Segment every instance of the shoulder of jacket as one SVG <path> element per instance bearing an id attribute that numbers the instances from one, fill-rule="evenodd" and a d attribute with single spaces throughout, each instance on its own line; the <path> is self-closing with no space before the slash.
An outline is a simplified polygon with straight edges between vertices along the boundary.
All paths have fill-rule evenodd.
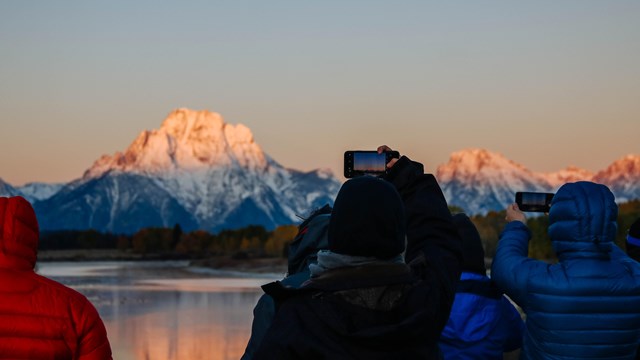
<path id="1" fill-rule="evenodd" d="M 75 290 L 61 283 L 38 274 L 35 274 L 34 278 L 36 282 L 40 284 L 40 291 L 44 291 L 54 293 L 58 298 L 63 297 L 70 301 L 81 303 L 89 302 L 86 296 Z"/>

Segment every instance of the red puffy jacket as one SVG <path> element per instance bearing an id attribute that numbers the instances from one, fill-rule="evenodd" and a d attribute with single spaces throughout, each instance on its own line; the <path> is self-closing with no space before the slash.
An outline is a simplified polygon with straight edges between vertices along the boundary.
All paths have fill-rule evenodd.
<path id="1" fill-rule="evenodd" d="M 39 230 L 34 210 L 28 202 L 21 197 L 0 197 L 0 359 L 80 359 L 84 360 L 111 359 L 111 350 L 104 325 L 93 305 L 80 293 L 34 272 L 38 244 Z"/>

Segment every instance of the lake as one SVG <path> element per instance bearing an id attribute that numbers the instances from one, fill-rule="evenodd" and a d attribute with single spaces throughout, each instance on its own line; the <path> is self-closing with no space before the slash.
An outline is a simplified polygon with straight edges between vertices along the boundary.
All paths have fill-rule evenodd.
<path id="1" fill-rule="evenodd" d="M 259 285 L 282 278 L 283 274 L 250 274 L 189 267 L 187 261 L 137 261 L 133 262 L 38 262 L 37 273 L 62 283 L 84 294 L 94 304 L 105 323 L 114 358 L 119 360 L 158 359 L 166 360 L 181 359 L 195 360 L 206 359 L 223 360 L 241 358 L 250 334 L 253 307 L 262 293 Z"/>

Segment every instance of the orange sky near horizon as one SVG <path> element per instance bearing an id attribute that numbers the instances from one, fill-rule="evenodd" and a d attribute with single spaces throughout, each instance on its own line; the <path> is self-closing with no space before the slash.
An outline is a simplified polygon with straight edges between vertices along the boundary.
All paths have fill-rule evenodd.
<path id="1" fill-rule="evenodd" d="M 328 167 L 341 178 L 343 151 L 353 149 L 371 149 L 385 143 L 422 162 L 429 172 L 447 161 L 450 153 L 467 148 L 481 148 L 500 153 L 536 172 L 550 172 L 574 165 L 596 173 L 624 155 L 640 153 L 636 134 L 640 133 L 640 3 L 633 1 L 604 2 L 595 0 L 526 3 L 490 2 L 407 2 L 357 1 L 302 3 L 283 1 L 217 4 L 209 3 L 132 3 L 120 0 L 104 3 L 0 2 L 0 144 L 0 177 L 14 186 L 34 181 L 65 182 L 78 178 L 102 155 L 125 150 L 141 131 L 156 129 L 171 110 L 181 107 L 219 112 L 228 123 L 247 125 L 264 151 L 286 167 L 304 170 Z"/>

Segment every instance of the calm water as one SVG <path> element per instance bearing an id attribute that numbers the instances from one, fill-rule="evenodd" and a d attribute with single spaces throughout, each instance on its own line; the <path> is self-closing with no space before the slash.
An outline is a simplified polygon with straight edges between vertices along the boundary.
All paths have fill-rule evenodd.
<path id="1" fill-rule="evenodd" d="M 96 307 L 106 326 L 114 357 L 119 360 L 157 359 L 161 360 L 239 359 L 243 352 L 250 333 L 252 310 L 261 293 L 259 286 L 267 282 L 281 278 L 282 274 L 252 275 L 189 268 L 186 262 L 88 262 L 80 263 L 70 262 L 38 263 L 37 272 L 58 281 L 86 295 Z"/>

